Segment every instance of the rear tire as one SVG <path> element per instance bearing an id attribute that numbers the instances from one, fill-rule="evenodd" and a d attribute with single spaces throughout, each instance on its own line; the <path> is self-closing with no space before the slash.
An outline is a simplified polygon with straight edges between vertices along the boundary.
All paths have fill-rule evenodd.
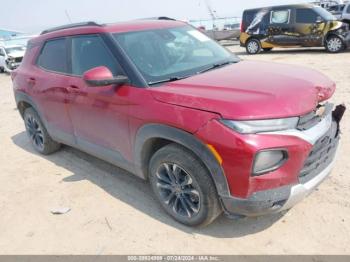
<path id="1" fill-rule="evenodd" d="M 335 35 L 332 35 L 327 38 L 325 45 L 326 50 L 330 53 L 338 53 L 346 48 L 345 47 L 343 40 L 339 37 Z"/>
<path id="2" fill-rule="evenodd" d="M 47 155 L 55 152 L 60 149 L 61 144 L 58 143 L 51 138 L 37 113 L 33 108 L 29 107 L 24 112 L 24 116 L 23 116 L 25 124 L 26 131 L 29 138 L 35 150 L 42 154 Z"/>
<path id="3" fill-rule="evenodd" d="M 149 171 L 150 184 L 156 197 L 167 213 L 177 221 L 188 226 L 204 226 L 209 224 L 215 220 L 222 212 L 221 206 L 218 197 L 215 186 L 208 171 L 201 161 L 190 151 L 177 144 L 169 144 L 156 152 L 150 160 Z"/>
<path id="4" fill-rule="evenodd" d="M 246 52 L 251 55 L 258 54 L 261 50 L 261 44 L 259 40 L 252 38 L 253 39 L 249 39 L 246 44 Z"/>

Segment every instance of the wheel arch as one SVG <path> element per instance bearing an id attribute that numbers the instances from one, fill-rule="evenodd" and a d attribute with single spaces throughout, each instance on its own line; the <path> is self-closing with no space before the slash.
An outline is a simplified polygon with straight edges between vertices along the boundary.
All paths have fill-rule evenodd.
<path id="1" fill-rule="evenodd" d="M 345 46 L 346 46 L 346 42 L 344 37 L 336 32 L 337 31 L 330 31 L 325 35 L 324 40 L 324 45 L 326 45 L 328 38 L 332 36 L 335 36 L 341 39 L 344 45 Z"/>
<path id="2" fill-rule="evenodd" d="M 216 187 L 217 191 L 220 196 L 229 196 L 230 194 L 225 174 L 221 166 L 206 145 L 190 133 L 174 127 L 160 124 L 147 124 L 139 129 L 136 136 L 134 150 L 134 156 L 137 175 L 145 179 L 148 179 L 148 164 L 153 154 L 162 147 L 171 143 L 175 143 L 180 145 L 194 153 L 202 162 L 209 172 L 211 177 L 213 180 Z"/>
<path id="3" fill-rule="evenodd" d="M 32 107 L 38 114 L 40 118 L 43 122 L 46 127 L 47 125 L 46 119 L 42 116 L 42 115 L 37 105 L 30 96 L 25 93 L 17 91 L 15 91 L 15 99 L 17 107 L 22 118 L 24 117 L 24 112 L 28 107 Z"/>

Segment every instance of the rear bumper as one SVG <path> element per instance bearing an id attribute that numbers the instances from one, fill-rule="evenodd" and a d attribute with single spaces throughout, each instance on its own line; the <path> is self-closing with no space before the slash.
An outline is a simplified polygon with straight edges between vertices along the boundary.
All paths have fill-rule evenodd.
<path id="1" fill-rule="evenodd" d="M 226 215 L 231 216 L 241 215 L 246 216 L 256 216 L 279 212 L 291 208 L 311 193 L 330 173 L 334 165 L 335 160 L 333 160 L 331 164 L 330 164 L 314 178 L 303 184 L 291 185 L 282 187 L 275 189 L 257 192 L 247 199 L 242 199 L 231 197 L 221 198 Z"/>

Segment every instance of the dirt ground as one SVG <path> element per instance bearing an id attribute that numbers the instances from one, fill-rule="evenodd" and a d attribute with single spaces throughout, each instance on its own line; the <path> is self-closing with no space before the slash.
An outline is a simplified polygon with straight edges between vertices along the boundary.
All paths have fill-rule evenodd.
<path id="1" fill-rule="evenodd" d="M 41 156 L 34 152 L 24 132 L 24 126 L 14 104 L 10 77 L 1 73 L 0 78 L 0 254 L 205 254 L 350 254 L 350 126 L 350 111 L 345 116 L 343 123 L 343 137 L 337 163 L 330 177 L 310 196 L 287 213 L 256 218 L 248 218 L 240 220 L 230 220 L 223 216 L 205 229 L 194 229 L 185 227 L 175 222 L 165 214 L 158 204 L 154 201 L 148 184 L 115 167 L 79 151 L 68 147 L 50 156 Z M 350 108 L 350 52 L 338 54 L 328 54 L 321 50 L 280 50 L 247 57 L 241 47 L 230 48 L 244 59 L 264 60 L 305 66 L 319 70 L 337 82 L 337 92 L 332 100 L 337 103 L 345 103 Z M 70 207 L 71 211 L 63 215 L 51 215 L 50 210 L 58 207 Z"/>

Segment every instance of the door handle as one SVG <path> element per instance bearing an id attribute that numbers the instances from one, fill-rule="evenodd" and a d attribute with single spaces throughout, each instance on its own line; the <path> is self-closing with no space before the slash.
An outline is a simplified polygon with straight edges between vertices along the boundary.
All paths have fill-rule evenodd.
<path id="1" fill-rule="evenodd" d="M 80 89 L 75 85 L 70 85 L 69 88 L 72 89 Z"/>

